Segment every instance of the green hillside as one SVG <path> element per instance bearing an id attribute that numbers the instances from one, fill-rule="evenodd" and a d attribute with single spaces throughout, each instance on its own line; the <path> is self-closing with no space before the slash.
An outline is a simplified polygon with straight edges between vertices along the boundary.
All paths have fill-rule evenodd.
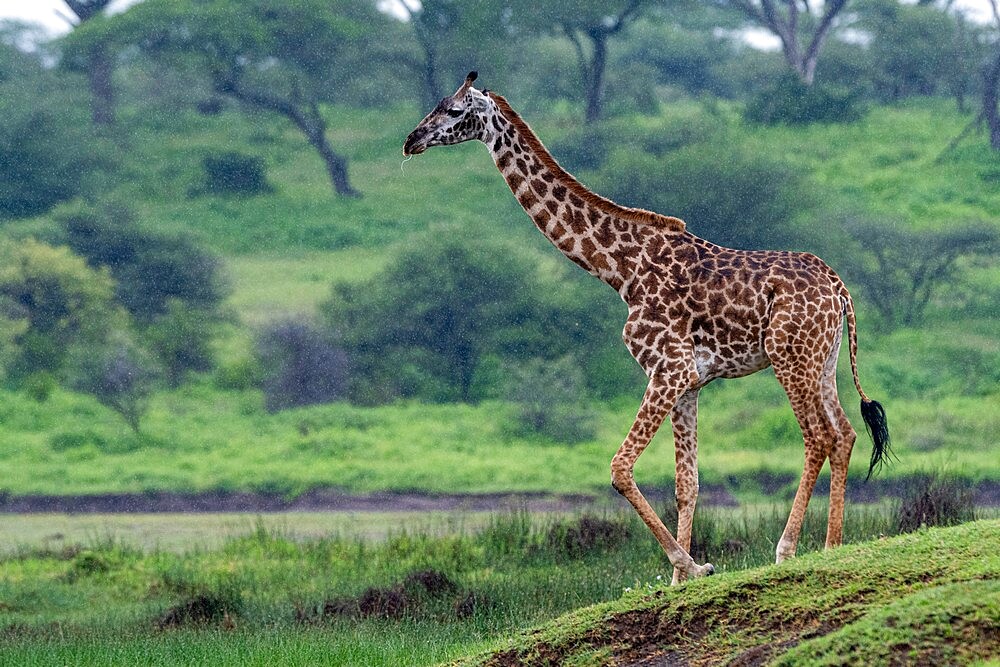
<path id="1" fill-rule="evenodd" d="M 621 600 L 579 610 L 523 635 L 504 648 L 452 665 L 542 665 L 673 664 L 876 665 L 907 664 L 975 664 L 1000 660 L 1000 561 L 995 553 L 1000 545 L 1000 524 L 992 520 L 847 546 L 830 552 L 814 553 L 782 564 L 698 580 L 679 587 L 623 596 Z"/>

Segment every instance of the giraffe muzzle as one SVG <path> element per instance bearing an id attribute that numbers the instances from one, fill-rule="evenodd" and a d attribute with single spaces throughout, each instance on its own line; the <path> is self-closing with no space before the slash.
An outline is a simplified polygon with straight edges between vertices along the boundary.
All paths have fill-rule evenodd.
<path id="1" fill-rule="evenodd" d="M 425 133 L 419 133 L 415 131 L 406 137 L 403 147 L 403 155 L 407 157 L 413 155 L 417 155 L 425 151 L 428 147 L 421 142 Z"/>

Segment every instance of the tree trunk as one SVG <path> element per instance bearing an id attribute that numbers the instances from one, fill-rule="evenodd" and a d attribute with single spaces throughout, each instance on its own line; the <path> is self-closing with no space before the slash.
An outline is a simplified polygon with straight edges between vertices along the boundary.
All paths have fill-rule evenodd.
<path id="1" fill-rule="evenodd" d="M 607 59 L 607 34 L 601 31 L 594 31 L 588 34 L 593 45 L 592 58 L 591 63 L 588 69 L 589 77 L 587 81 L 585 123 L 589 124 L 601 119 L 604 81 Z"/>
<path id="2" fill-rule="evenodd" d="M 435 50 L 430 44 L 425 47 L 425 60 L 423 66 L 424 89 L 426 101 L 426 108 L 430 109 L 434 108 L 443 96 L 441 92 L 441 88 L 438 81 L 437 70 L 437 60 Z"/>
<path id="3" fill-rule="evenodd" d="M 350 185 L 346 159 L 334 151 L 326 136 L 326 123 L 319 111 L 315 101 L 290 100 L 258 91 L 247 90 L 241 87 L 237 80 L 224 79 L 217 82 L 215 86 L 217 92 L 228 95 L 243 103 L 283 115 L 296 125 L 324 161 L 330 179 L 337 194 L 350 197 L 360 197 L 361 193 Z"/>
<path id="4" fill-rule="evenodd" d="M 311 130 L 303 130 L 306 134 L 311 145 L 316 149 L 326 166 L 327 171 L 335 190 L 339 195 L 353 197 L 360 197 L 361 193 L 352 187 L 349 181 L 347 166 L 347 160 L 333 150 L 326 137 L 325 121 L 321 126 Z"/>
<path id="5" fill-rule="evenodd" d="M 106 126 L 114 123 L 115 117 L 115 98 L 112 78 L 114 69 L 113 62 L 104 46 L 100 45 L 93 53 L 88 64 L 88 76 L 91 95 L 92 117 L 94 124 Z"/>
<path id="6" fill-rule="evenodd" d="M 983 104 L 982 115 L 986 120 L 990 133 L 990 145 L 995 150 L 1000 150 L 1000 113 L 998 113 L 998 86 L 1000 86 L 1000 48 L 984 76 Z"/>

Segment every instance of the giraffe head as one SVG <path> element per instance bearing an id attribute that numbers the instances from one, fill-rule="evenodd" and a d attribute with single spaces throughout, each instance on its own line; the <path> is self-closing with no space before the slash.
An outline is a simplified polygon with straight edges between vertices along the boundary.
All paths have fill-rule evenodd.
<path id="1" fill-rule="evenodd" d="M 417 126 L 406 138 L 403 148 L 403 154 L 407 156 L 419 154 L 433 146 L 455 144 L 474 139 L 485 141 L 489 130 L 489 112 L 494 105 L 487 95 L 471 86 L 478 74 L 472 70 L 454 95 L 443 98 L 438 104 Z"/>

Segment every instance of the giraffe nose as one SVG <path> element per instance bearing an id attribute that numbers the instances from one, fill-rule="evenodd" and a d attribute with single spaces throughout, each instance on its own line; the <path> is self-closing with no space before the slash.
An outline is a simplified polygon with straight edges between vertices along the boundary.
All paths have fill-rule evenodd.
<path id="1" fill-rule="evenodd" d="M 420 139 L 422 139 L 425 133 L 419 130 L 415 130 L 407 136 L 403 146 L 403 152 L 404 156 L 416 155 L 423 152 L 426 148 L 425 146 L 419 144 Z"/>

